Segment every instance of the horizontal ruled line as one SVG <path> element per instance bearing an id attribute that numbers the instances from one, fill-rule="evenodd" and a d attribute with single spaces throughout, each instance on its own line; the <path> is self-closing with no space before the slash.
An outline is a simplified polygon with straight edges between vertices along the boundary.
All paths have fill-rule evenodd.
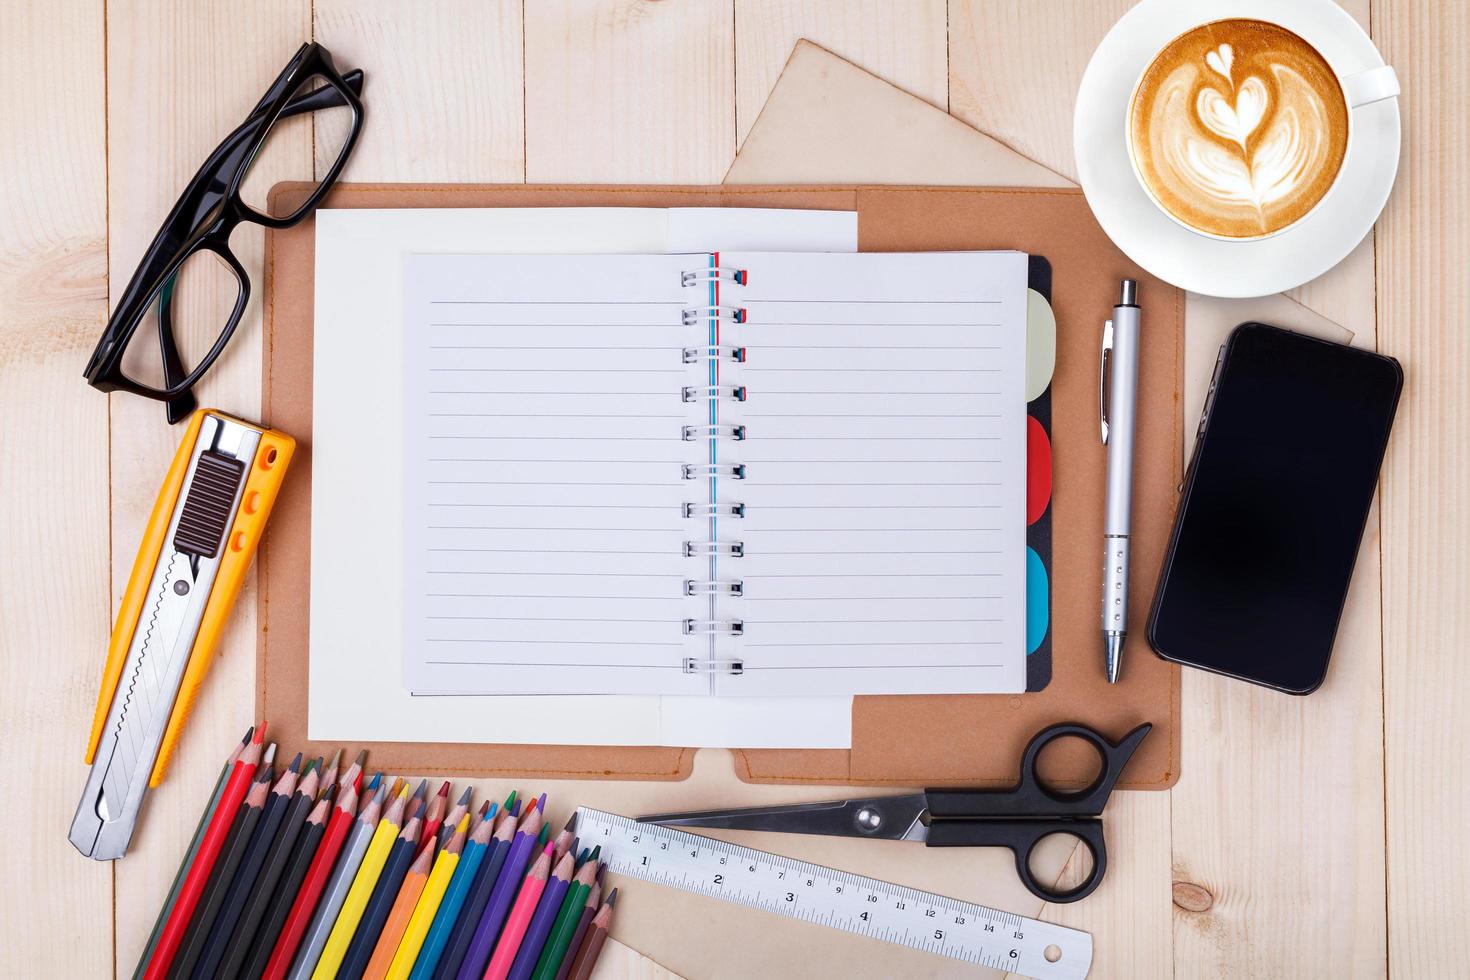
<path id="1" fill-rule="evenodd" d="M 882 670 L 949 669 L 1001 668 L 1007 665 L 996 663 L 928 664 L 916 664 L 906 661 L 902 663 L 888 664 L 855 664 L 845 663 L 839 666 L 845 670 Z M 742 669 L 747 672 L 755 670 L 822 670 L 833 669 L 831 664 L 805 665 L 755 665 L 745 662 Z M 937 644 L 917 643 L 911 646 L 932 646 Z"/>
<path id="2" fill-rule="evenodd" d="M 425 597 L 432 598 L 508 598 L 531 599 L 558 599 L 581 600 L 587 599 L 604 600 L 627 600 L 673 602 L 687 601 L 685 595 L 631 596 L 547 594 L 505 593 L 425 593 Z"/>
<path id="3" fill-rule="evenodd" d="M 741 579 L 747 582 L 762 579 L 799 579 L 822 578 L 920 578 L 1001 577 L 1006 573 L 998 572 L 969 573 L 961 572 L 911 573 L 879 572 L 877 573 L 856 573 L 742 574 Z"/>
<path id="4" fill-rule="evenodd" d="M 650 420 L 681 419 L 685 417 L 681 414 L 638 414 L 602 413 L 596 414 L 562 413 L 459 413 L 429 412 L 429 417 L 456 418 L 556 418 L 579 419 L 631 419 Z"/>
<path id="5" fill-rule="evenodd" d="M 823 366 L 819 367 L 772 367 L 747 366 L 742 369 L 745 373 L 767 372 L 781 372 L 785 373 L 800 372 L 845 373 L 999 373 L 1004 369 L 998 368 L 857 368 Z"/>
<path id="6" fill-rule="evenodd" d="M 636 669 L 660 669 L 683 670 L 682 662 L 670 664 L 636 664 L 597 662 L 552 662 L 548 661 L 524 662 L 489 660 L 425 660 L 426 664 L 452 666 L 490 666 L 513 667 L 564 667 Z M 657 646 L 677 646 L 681 644 L 641 643 L 607 645 Z"/>
<path id="7" fill-rule="evenodd" d="M 425 551 L 433 553 L 470 553 L 545 554 L 624 555 L 637 555 L 675 557 L 684 557 L 680 551 L 610 550 L 559 549 L 540 548 L 532 549 L 469 548 L 429 548 Z"/>
<path id="8" fill-rule="evenodd" d="M 430 620 L 465 621 L 514 621 L 537 622 L 581 622 L 604 623 L 660 623 L 678 625 L 682 620 L 673 617 L 655 619 L 629 618 L 561 617 L 483 616 L 466 616 L 430 615 L 423 618 Z"/>
<path id="9" fill-rule="evenodd" d="M 496 507 L 519 508 L 605 509 L 678 510 L 677 505 L 670 504 L 660 505 L 572 504 L 529 503 L 428 503 L 428 507 L 468 507 L 487 508 Z"/>
<path id="10" fill-rule="evenodd" d="M 457 525 L 428 525 L 427 530 L 488 530 L 511 531 L 546 531 L 569 532 L 583 531 L 597 533 L 646 532 L 679 534 L 684 532 L 678 529 L 666 527 L 660 528 L 625 528 L 595 527 L 552 527 L 519 525 L 513 526 Z"/>
<path id="11" fill-rule="evenodd" d="M 570 571 L 543 572 L 518 570 L 504 571 L 433 570 L 426 570 L 427 575 L 480 575 L 484 576 L 499 575 L 558 577 L 631 577 L 682 580 L 684 576 L 666 573 L 638 573 L 621 571 L 613 572 L 592 572 Z"/>
<path id="12" fill-rule="evenodd" d="M 854 600 L 866 603 L 877 601 L 899 601 L 904 602 L 961 600 L 965 601 L 986 600 L 1002 600 L 1005 596 L 993 595 L 931 596 L 917 597 L 890 596 L 886 597 L 856 597 L 849 595 L 836 596 L 763 597 L 753 596 L 744 597 L 742 601 L 749 602 L 847 601 Z"/>
<path id="13" fill-rule="evenodd" d="M 982 550 L 978 551 L 964 550 L 876 550 L 802 551 L 760 551 L 747 546 L 743 558 L 770 557 L 813 557 L 869 555 L 920 556 L 952 555 L 963 556 L 995 555 L 1004 554 L 999 550 Z"/>
<path id="14" fill-rule="evenodd" d="M 852 623 L 859 624 L 917 624 L 940 623 L 992 623 L 1005 622 L 1000 618 L 954 619 L 847 619 L 833 620 L 803 619 L 798 621 L 786 620 L 754 620 L 747 618 L 742 621 L 747 625 L 840 625 Z"/>
<path id="15" fill-rule="evenodd" d="M 529 300 L 524 301 L 506 300 L 429 300 L 430 305 L 521 305 L 534 306 L 589 305 L 594 306 L 635 305 L 684 306 L 689 305 L 682 301 L 619 301 L 613 300 L 567 301 Z"/>

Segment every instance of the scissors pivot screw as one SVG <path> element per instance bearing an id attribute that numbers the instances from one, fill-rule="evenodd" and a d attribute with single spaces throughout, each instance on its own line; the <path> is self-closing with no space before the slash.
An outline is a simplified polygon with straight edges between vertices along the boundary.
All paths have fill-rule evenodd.
<path id="1" fill-rule="evenodd" d="M 859 829 L 864 832 L 869 833 L 877 832 L 883 826 L 883 819 L 880 812 L 870 807 L 862 807 L 855 815 L 855 820 Z"/>

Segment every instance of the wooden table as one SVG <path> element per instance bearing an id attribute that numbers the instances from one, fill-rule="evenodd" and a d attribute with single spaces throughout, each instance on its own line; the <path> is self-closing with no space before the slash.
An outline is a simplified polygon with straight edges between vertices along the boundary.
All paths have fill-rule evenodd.
<path id="1" fill-rule="evenodd" d="M 1072 95 L 1090 52 L 1129 0 L 861 0 L 435 0 L 276 0 L 269 2 L 6 0 L 0 49 L 0 616 L 4 644 L 0 728 L 8 779 L 7 841 L 0 853 L 0 975 L 35 977 L 128 975 L 173 869 L 130 860 L 109 866 L 79 859 L 64 838 L 84 774 L 80 756 L 112 615 L 163 470 L 179 438 L 154 402 L 95 394 L 79 376 L 108 312 L 177 190 L 306 37 L 326 42 L 342 64 L 366 68 L 369 121 L 347 180 L 718 183 L 797 38 L 810 37 L 1069 176 Z M 1376 233 L 1376 307 L 1367 284 L 1310 285 L 1293 295 L 1329 316 L 1375 330 L 1379 348 L 1402 359 L 1408 382 L 1352 604 L 1354 629 L 1382 636 L 1372 657 L 1340 658 L 1322 692 L 1296 700 L 1187 671 L 1184 776 L 1173 792 L 1121 794 L 1108 815 L 1113 860 L 1105 889 L 1086 902 L 1041 913 L 1096 934 L 1096 977 L 1462 975 L 1470 968 L 1469 902 L 1470 710 L 1470 278 L 1470 81 L 1461 47 L 1470 33 L 1470 4 L 1412 0 L 1346 0 L 1403 80 L 1405 147 L 1397 189 Z M 248 724 L 253 663 L 253 595 L 243 598 L 170 780 L 151 800 L 147 835 L 187 835 L 221 750 Z M 201 399 L 249 417 L 259 409 L 259 301 Z M 281 177 L 301 177 L 324 165 L 305 126 L 271 160 Z M 260 283 L 261 236 L 244 230 L 236 248 Z M 653 975 L 631 955 L 608 958 L 609 973 Z"/>

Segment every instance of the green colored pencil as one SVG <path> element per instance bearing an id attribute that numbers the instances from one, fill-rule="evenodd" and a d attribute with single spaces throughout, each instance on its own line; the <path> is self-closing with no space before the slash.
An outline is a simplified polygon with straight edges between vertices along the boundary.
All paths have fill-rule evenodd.
<path id="1" fill-rule="evenodd" d="M 252 726 L 224 764 L 209 799 L 204 809 L 184 857 L 179 866 L 165 902 L 160 911 L 144 950 L 133 975 L 133 980 L 141 980 L 151 959 L 165 924 L 169 918 L 186 875 L 196 856 L 208 825 L 218 803 L 233 765 L 252 737 L 255 730 Z"/>
<path id="2" fill-rule="evenodd" d="M 567 892 L 536 965 L 531 974 L 530 980 L 553 980 L 562 960 L 565 956 L 573 933 L 576 928 L 582 908 L 596 878 L 598 867 L 596 855 L 600 853 L 600 848 L 583 863 L 577 871 Z"/>

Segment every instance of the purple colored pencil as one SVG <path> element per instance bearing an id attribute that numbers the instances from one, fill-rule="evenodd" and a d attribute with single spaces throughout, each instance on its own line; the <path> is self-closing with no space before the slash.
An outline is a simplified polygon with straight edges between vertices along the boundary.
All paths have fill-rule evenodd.
<path id="1" fill-rule="evenodd" d="M 457 980 L 480 980 L 488 964 L 500 932 L 530 861 L 542 821 L 541 815 L 546 797 L 543 793 L 534 809 L 521 824 L 524 830 L 518 829 L 484 913 L 475 931 L 457 976 Z"/>

